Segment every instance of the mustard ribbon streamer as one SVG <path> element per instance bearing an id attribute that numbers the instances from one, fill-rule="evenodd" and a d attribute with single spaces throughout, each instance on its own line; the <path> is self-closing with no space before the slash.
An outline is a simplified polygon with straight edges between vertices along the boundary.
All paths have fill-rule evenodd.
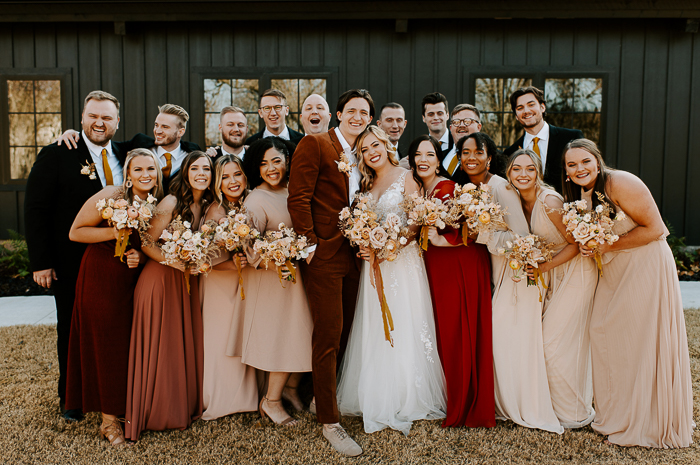
<path id="1" fill-rule="evenodd" d="M 278 275 L 278 277 L 283 288 L 286 288 L 283 281 L 288 280 L 295 284 L 296 282 L 296 273 L 295 268 L 292 264 L 290 260 L 286 260 L 285 265 L 290 273 L 290 278 L 288 279 L 284 278 L 282 274 L 282 270 L 281 267 L 277 267 Z"/>
<path id="2" fill-rule="evenodd" d="M 373 273 L 370 275 L 371 283 L 377 291 L 378 297 L 380 302 L 385 338 L 386 341 L 390 342 L 391 346 L 395 347 L 390 332 L 394 330 L 393 320 L 384 292 L 383 280 L 379 263 L 373 252 L 370 256 L 370 263 Z"/>
<path id="3" fill-rule="evenodd" d="M 421 228 L 420 239 L 421 248 L 425 251 L 427 251 L 429 243 L 429 226 L 425 225 L 424 224 Z"/>
<path id="4" fill-rule="evenodd" d="M 245 295 L 244 291 L 242 273 L 242 269 L 240 261 L 240 257 L 237 255 L 235 255 L 235 260 L 234 260 L 237 270 L 239 278 L 239 284 L 241 300 L 245 300 Z"/>
<path id="5" fill-rule="evenodd" d="M 534 268 L 534 278 L 532 279 L 528 278 L 528 286 L 533 285 L 537 286 L 539 295 L 539 302 L 543 302 L 542 290 L 540 287 L 540 282 L 543 289 L 548 289 L 548 286 L 545 284 L 543 275 L 538 268 Z"/>
<path id="6" fill-rule="evenodd" d="M 116 241 L 115 252 L 114 257 L 119 257 L 120 261 L 124 263 L 124 259 L 123 259 L 126 248 L 129 244 L 130 228 L 118 229 L 118 236 Z"/>
<path id="7" fill-rule="evenodd" d="M 185 267 L 184 273 L 187 291 L 189 296 L 190 294 L 191 296 L 190 283 L 191 271 L 189 267 L 187 267 L 186 269 Z"/>
<path id="8" fill-rule="evenodd" d="M 602 257 L 600 253 L 596 251 L 595 256 L 595 260 L 597 265 L 599 276 L 600 277 L 604 276 L 603 275 L 602 262 Z"/>
<path id="9" fill-rule="evenodd" d="M 469 232 L 468 226 L 464 222 L 461 226 L 461 233 L 463 244 L 464 246 L 468 246 Z"/>

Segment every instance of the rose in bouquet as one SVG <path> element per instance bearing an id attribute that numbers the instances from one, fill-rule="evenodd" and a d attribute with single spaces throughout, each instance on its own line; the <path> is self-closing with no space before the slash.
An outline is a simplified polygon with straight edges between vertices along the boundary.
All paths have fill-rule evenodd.
<path id="1" fill-rule="evenodd" d="M 407 215 L 407 223 L 410 225 L 417 225 L 421 226 L 420 236 L 420 245 L 422 250 L 427 250 L 429 241 L 428 231 L 430 227 L 434 227 L 442 229 L 446 226 L 445 220 L 448 214 L 448 205 L 441 200 L 435 197 L 425 198 L 416 191 L 408 196 L 406 196 L 402 205 Z"/>
<path id="2" fill-rule="evenodd" d="M 483 184 L 479 187 L 471 183 L 461 186 L 456 184 L 452 199 L 447 201 L 448 210 L 445 222 L 453 227 L 461 227 L 463 242 L 466 245 L 470 233 L 488 236 L 495 229 L 509 229 L 503 217 L 508 213 L 498 203 L 494 201 L 491 186 Z M 485 237 L 481 242 L 487 242 L 489 237 Z"/>
<path id="3" fill-rule="evenodd" d="M 382 217 L 377 211 L 377 205 L 372 195 L 368 193 L 356 195 L 353 206 L 344 208 L 340 213 L 339 220 L 339 226 L 343 235 L 349 239 L 352 245 L 361 246 L 370 249 L 371 282 L 377 291 L 380 302 L 386 340 L 390 342 L 393 348 L 393 341 L 390 334 L 393 329 L 393 320 L 386 300 L 381 272 L 379 265 L 381 260 L 393 261 L 397 258 L 400 248 L 406 245 L 411 234 L 410 230 L 402 224 L 401 218 L 395 213 L 389 213 Z"/>
<path id="4" fill-rule="evenodd" d="M 308 256 L 306 249 L 308 245 L 306 237 L 297 235 L 292 228 L 287 228 L 284 223 L 280 223 L 277 231 L 267 231 L 261 236 L 256 239 L 253 246 L 254 251 L 259 254 L 267 269 L 271 261 L 277 266 L 278 276 L 281 284 L 284 286 L 283 280 L 287 280 L 296 283 L 296 272 L 292 260 L 299 260 L 306 259 Z M 289 275 L 284 278 L 282 270 L 283 266 L 289 271 Z"/>
<path id="5" fill-rule="evenodd" d="M 190 222 L 183 221 L 179 215 L 162 233 L 159 239 L 164 242 L 159 246 L 165 259 L 160 264 L 168 265 L 179 263 L 184 266 L 188 292 L 190 291 L 189 280 L 189 274 L 208 273 L 211 269 L 211 260 L 219 255 L 219 248 L 214 241 L 216 222 L 210 221 L 203 225 L 200 231 L 193 231 Z"/>
<path id="6" fill-rule="evenodd" d="M 595 192 L 601 202 L 595 209 L 589 210 L 585 199 L 563 204 L 563 216 L 562 220 L 569 234 L 573 236 L 576 242 L 596 251 L 595 258 L 600 276 L 602 276 L 602 258 L 600 253 L 597 249 L 599 245 L 606 243 L 611 245 L 620 238 L 612 231 L 615 221 L 622 221 L 626 215 L 621 211 L 615 215 L 614 209 L 605 201 L 605 197 L 599 192 Z"/>
<path id="7" fill-rule="evenodd" d="M 540 302 L 542 302 L 542 291 L 539 287 L 540 283 L 543 289 L 547 289 L 544 279 L 538 268 L 539 263 L 552 260 L 552 247 L 536 235 L 532 234 L 523 237 L 516 234 L 514 240 L 506 242 L 507 248 L 498 249 L 499 254 L 505 255 L 509 268 L 513 271 L 513 275 L 511 279 L 515 282 L 520 282 L 522 278 L 521 272 L 525 272 L 528 265 L 534 267 L 534 274 L 533 278 L 527 277 L 527 286 L 536 285 L 540 294 Z"/>
<path id="8" fill-rule="evenodd" d="M 122 262 L 124 254 L 129 243 L 129 236 L 132 229 L 137 229 L 141 233 L 145 233 L 149 226 L 155 211 L 156 198 L 149 194 L 146 200 L 141 200 L 137 195 L 131 204 L 125 199 L 102 199 L 97 202 L 96 207 L 102 218 L 117 230 L 117 236 L 115 250 L 115 257 L 119 257 Z"/>
<path id="9" fill-rule="evenodd" d="M 238 253 L 242 252 L 246 246 L 259 237 L 259 232 L 250 226 L 250 220 L 247 214 L 245 207 L 238 207 L 229 211 L 228 214 L 220 219 L 215 227 L 215 237 L 214 239 L 218 246 L 225 249 L 233 254 L 239 278 L 239 286 L 241 299 L 244 300 L 245 296 L 243 284 L 242 269 L 240 259 Z"/>

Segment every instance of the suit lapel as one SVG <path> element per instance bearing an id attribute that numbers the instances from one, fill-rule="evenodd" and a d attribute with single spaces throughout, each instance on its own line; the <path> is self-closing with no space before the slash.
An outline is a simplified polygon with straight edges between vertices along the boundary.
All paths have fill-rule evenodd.
<path id="1" fill-rule="evenodd" d="M 344 151 L 342 145 L 339 140 L 335 132 L 335 129 L 330 129 L 328 133 L 331 140 L 332 145 L 336 152 L 336 158 L 339 162 L 340 156 Z M 344 180 L 345 192 L 345 198 L 349 198 L 349 177 L 345 173 L 341 173 Z"/>
<path id="2" fill-rule="evenodd" d="M 82 167 L 83 165 L 93 163 L 93 159 L 87 146 L 81 137 L 78 142 L 78 146 L 75 152 L 78 159 L 78 162 Z M 93 191 L 93 193 L 99 192 L 102 188 L 102 184 L 96 172 L 95 175 L 95 179 L 89 179 L 89 176 L 86 176 L 88 182 L 87 183 Z M 112 147 L 114 151 L 114 144 Z"/>

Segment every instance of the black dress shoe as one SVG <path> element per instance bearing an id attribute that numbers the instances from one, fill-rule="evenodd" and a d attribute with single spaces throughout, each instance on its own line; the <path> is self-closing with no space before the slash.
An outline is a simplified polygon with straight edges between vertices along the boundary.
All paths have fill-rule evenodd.
<path id="1" fill-rule="evenodd" d="M 81 421 L 84 417 L 81 409 L 74 409 L 66 410 L 64 401 L 60 401 L 60 406 L 61 414 L 66 421 Z"/>

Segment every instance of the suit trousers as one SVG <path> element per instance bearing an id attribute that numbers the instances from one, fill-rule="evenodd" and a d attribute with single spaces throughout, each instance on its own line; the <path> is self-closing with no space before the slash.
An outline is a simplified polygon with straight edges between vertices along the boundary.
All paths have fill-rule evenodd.
<path id="1" fill-rule="evenodd" d="M 69 346 L 71 323 L 73 310 L 75 299 L 75 289 L 79 271 L 79 262 L 77 267 L 71 266 L 67 266 L 55 271 L 58 279 L 52 283 L 57 312 L 57 349 L 59 368 L 58 394 L 61 401 L 65 402 L 66 392 L 66 380 Z"/>
<path id="2" fill-rule="evenodd" d="M 336 398 L 336 380 L 337 368 L 346 348 L 355 310 L 360 274 L 354 255 L 354 251 L 346 240 L 333 257 L 327 260 L 323 260 L 315 256 L 310 264 L 301 263 L 301 270 L 314 325 L 312 337 L 312 373 L 318 421 L 323 424 L 338 423 L 340 418 Z"/>

